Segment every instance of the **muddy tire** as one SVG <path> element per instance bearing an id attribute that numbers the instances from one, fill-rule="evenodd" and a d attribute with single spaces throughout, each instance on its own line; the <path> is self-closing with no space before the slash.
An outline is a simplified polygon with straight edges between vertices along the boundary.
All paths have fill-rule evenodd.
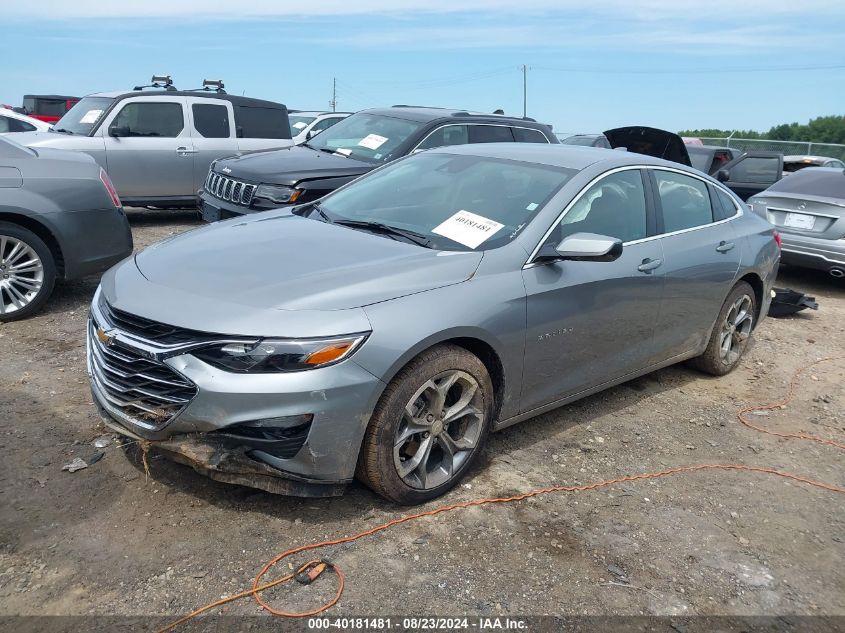
<path id="1" fill-rule="evenodd" d="M 0 222 L 0 323 L 27 318 L 41 309 L 52 293 L 56 277 L 56 268 L 54 258 L 48 246 L 32 231 L 12 223 Z"/>
<path id="2" fill-rule="evenodd" d="M 405 505 L 419 504 L 444 494 L 460 481 L 481 453 L 492 423 L 494 394 L 492 382 L 484 364 L 473 354 L 458 346 L 444 343 L 425 351 L 405 366 L 387 386 L 376 407 L 366 432 L 358 462 L 357 477 L 375 492 L 394 502 Z"/>
<path id="3" fill-rule="evenodd" d="M 739 363 L 748 345 L 755 322 L 754 321 L 757 307 L 755 293 L 751 286 L 745 282 L 739 282 L 732 290 L 723 304 L 704 353 L 690 361 L 691 366 L 703 372 L 717 376 L 725 375 L 733 370 Z"/>

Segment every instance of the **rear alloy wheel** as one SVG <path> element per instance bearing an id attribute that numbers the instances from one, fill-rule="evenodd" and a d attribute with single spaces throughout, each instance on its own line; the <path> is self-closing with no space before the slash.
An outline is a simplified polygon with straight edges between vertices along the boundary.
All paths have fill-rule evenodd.
<path id="1" fill-rule="evenodd" d="M 441 495 L 453 487 L 463 476 L 479 453 L 488 433 L 491 421 L 493 392 L 491 380 L 483 363 L 471 353 L 457 346 L 443 345 L 428 350 L 409 363 L 387 387 L 373 415 L 365 437 L 359 462 L 358 476 L 376 492 L 395 502 L 403 504 L 418 504 Z"/>
<path id="2" fill-rule="evenodd" d="M 724 303 L 704 353 L 690 362 L 694 367 L 712 375 L 725 375 L 737 366 L 748 345 L 754 325 L 756 310 L 755 293 L 749 284 L 741 282 L 735 286 Z"/>
<path id="3" fill-rule="evenodd" d="M 36 235 L 27 229 L 8 223 L 0 222 L 0 321 L 10 321 L 25 318 L 39 310 L 50 296 L 55 282 L 55 266 L 52 254 L 44 242 Z"/>

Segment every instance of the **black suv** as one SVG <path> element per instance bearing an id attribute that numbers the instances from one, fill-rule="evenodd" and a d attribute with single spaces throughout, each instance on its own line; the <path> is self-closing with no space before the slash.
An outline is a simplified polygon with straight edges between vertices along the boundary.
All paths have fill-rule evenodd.
<path id="1" fill-rule="evenodd" d="M 200 205 L 204 219 L 209 222 L 253 212 L 315 200 L 383 164 L 412 153 L 436 147 L 472 143 L 506 142 L 559 143 L 551 128 L 532 119 L 428 107 L 395 106 L 358 112 L 341 121 L 302 145 L 278 150 L 255 152 L 241 156 L 217 160 L 212 164 L 200 195 Z"/>

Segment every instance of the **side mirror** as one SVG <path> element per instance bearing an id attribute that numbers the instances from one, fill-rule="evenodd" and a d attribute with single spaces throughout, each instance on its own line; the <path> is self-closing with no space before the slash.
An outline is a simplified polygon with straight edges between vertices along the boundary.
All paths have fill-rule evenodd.
<path id="1" fill-rule="evenodd" d="M 621 256 L 623 249 L 622 241 L 613 237 L 589 233 L 577 233 L 563 239 L 555 248 L 558 259 L 563 260 L 586 261 L 602 261 L 607 262 L 616 260 Z"/>
<path id="2" fill-rule="evenodd" d="M 123 126 L 111 125 L 108 130 L 109 136 L 114 137 L 128 137 L 130 134 L 130 130 L 128 126 Z"/>
<path id="3" fill-rule="evenodd" d="M 315 136 L 316 134 L 316 132 L 312 129 L 306 133 L 306 139 L 309 140 Z"/>
<path id="4" fill-rule="evenodd" d="M 719 169 L 716 175 L 717 180 L 720 182 L 728 182 L 730 179 L 730 171 L 727 169 Z"/>

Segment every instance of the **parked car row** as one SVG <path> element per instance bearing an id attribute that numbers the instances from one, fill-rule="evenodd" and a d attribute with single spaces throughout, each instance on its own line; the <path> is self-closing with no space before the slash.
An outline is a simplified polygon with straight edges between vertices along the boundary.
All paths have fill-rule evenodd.
<path id="1" fill-rule="evenodd" d="M 781 228 L 787 250 L 814 249 L 813 262 L 835 261 L 845 228 L 837 200 L 844 175 L 841 169 L 810 167 L 781 180 L 783 156 L 749 152 L 724 161 L 711 155 L 707 173 L 693 167 L 690 150 L 678 135 L 641 125 L 607 130 L 601 136 L 613 149 L 561 145 L 550 127 L 532 119 L 419 106 L 394 106 L 338 116 L 314 112 L 289 113 L 283 104 L 226 95 L 220 81 L 200 91 L 178 91 L 166 77 L 147 88 L 86 96 L 50 132 L 19 134 L 31 147 L 0 140 L 0 320 L 24 317 L 44 304 L 55 279 L 103 270 L 131 253 L 131 233 L 120 200 L 166 207 L 199 199 L 208 225 L 157 244 L 109 269 L 94 296 L 87 331 L 87 366 L 95 403 L 107 426 L 128 437 L 154 442 L 159 451 L 217 480 L 307 497 L 339 494 L 355 476 L 394 503 L 416 504 L 442 495 L 460 481 L 478 458 L 489 433 L 667 365 L 683 361 L 715 376 L 737 367 L 754 329 L 767 313 L 781 253 Z M 775 171 L 766 196 L 743 201 Z M 340 119 L 309 137 L 317 122 Z M 294 146 L 294 130 L 304 130 L 306 139 Z"/>

